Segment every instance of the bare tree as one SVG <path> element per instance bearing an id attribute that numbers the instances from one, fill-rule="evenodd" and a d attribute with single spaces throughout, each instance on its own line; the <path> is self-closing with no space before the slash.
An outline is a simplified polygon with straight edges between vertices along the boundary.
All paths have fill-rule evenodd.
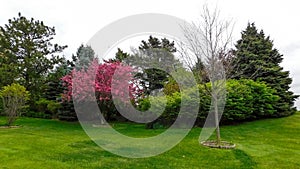
<path id="1" fill-rule="evenodd" d="M 180 56 L 184 61 L 185 65 L 190 69 L 193 70 L 196 63 L 201 63 L 203 66 L 203 72 L 196 73 L 201 82 L 212 97 L 212 104 L 204 127 L 215 127 L 217 138 L 217 145 L 221 146 L 221 139 L 219 125 L 220 118 L 224 109 L 226 92 L 225 87 L 226 72 L 229 72 L 230 68 L 230 59 L 231 55 L 229 47 L 231 44 L 233 25 L 231 21 L 224 20 L 220 19 L 220 12 L 217 8 L 211 12 L 206 4 L 203 7 L 203 12 L 200 19 L 200 22 L 196 23 L 195 22 L 182 25 L 182 29 L 187 42 L 180 42 L 178 51 Z M 202 76 L 207 76 L 211 84 L 211 88 L 207 86 Z M 225 64 L 229 65 L 224 67 Z"/>

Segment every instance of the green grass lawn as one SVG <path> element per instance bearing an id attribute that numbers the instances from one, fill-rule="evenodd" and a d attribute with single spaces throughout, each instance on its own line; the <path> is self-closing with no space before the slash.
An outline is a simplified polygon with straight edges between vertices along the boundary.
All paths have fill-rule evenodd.
<path id="1" fill-rule="evenodd" d="M 238 146 L 233 150 L 223 150 L 204 147 L 198 144 L 198 139 L 201 129 L 197 128 L 193 129 L 183 141 L 171 150 L 154 157 L 139 159 L 124 158 L 105 151 L 92 142 L 82 129 L 78 123 L 70 123 L 50 120 L 27 118 L 17 119 L 16 124 L 21 125 L 22 128 L 0 129 L 0 168 L 23 168 L 37 169 L 46 168 L 52 169 L 75 168 L 162 168 L 173 168 L 228 168 L 232 169 L 237 168 L 278 168 L 283 169 L 300 168 L 300 112 L 290 117 L 275 119 L 271 119 L 251 122 L 233 126 L 225 126 L 221 127 L 222 136 L 223 140 L 234 142 Z M 139 137 L 154 135 L 163 131 L 161 130 L 146 130 L 142 125 L 117 123 L 114 128 L 127 135 Z M 5 119 L 1 116 L 0 124 L 4 124 Z"/>

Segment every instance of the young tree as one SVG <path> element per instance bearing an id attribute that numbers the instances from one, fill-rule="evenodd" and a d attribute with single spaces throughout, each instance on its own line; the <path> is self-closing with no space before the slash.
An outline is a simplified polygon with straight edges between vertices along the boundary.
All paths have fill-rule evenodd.
<path id="1" fill-rule="evenodd" d="M 212 13 L 208 8 L 206 4 L 203 8 L 203 12 L 201 16 L 201 22 L 182 25 L 183 32 L 186 39 L 186 44 L 179 44 L 179 52 L 186 64 L 193 72 L 195 65 L 201 66 L 201 70 L 200 68 L 199 71 L 203 70 L 211 84 L 210 88 L 206 86 L 206 90 L 211 96 L 212 100 L 210 112 L 208 115 L 203 131 L 207 127 L 207 133 L 201 131 L 200 140 L 206 140 L 210 135 L 210 128 L 215 127 L 217 139 L 216 143 L 217 147 L 221 145 L 221 138 L 219 126 L 219 123 L 225 103 L 225 98 L 226 94 L 225 87 L 225 83 L 226 73 L 222 63 L 222 61 L 228 51 L 228 46 L 231 41 L 232 26 L 231 21 L 221 20 L 219 16 L 219 12 L 216 8 Z M 199 75 L 198 79 L 205 85 L 206 83 L 202 76 L 203 72 L 197 72 L 196 75 Z"/>
<path id="2" fill-rule="evenodd" d="M 9 19 L 7 24 L 0 27 L 0 52 L 2 56 L 2 61 L 4 61 L 0 63 L 6 65 L 5 70 L 13 70 L 9 77 L 14 81 L 19 83 L 26 87 L 31 93 L 31 97 L 38 98 L 41 93 L 43 88 L 40 86 L 44 85 L 45 76 L 55 65 L 61 61 L 61 57 L 57 54 L 64 50 L 68 46 L 61 46 L 57 44 L 53 44 L 52 41 L 55 35 L 55 28 L 44 25 L 43 21 L 36 20 L 32 18 L 28 19 L 19 13 L 17 18 Z M 1 82 L 5 81 L 5 79 L 1 79 Z"/>
<path id="3" fill-rule="evenodd" d="M 289 91 L 292 80 L 289 76 L 289 71 L 283 71 L 283 69 L 280 65 L 283 59 L 283 55 L 275 48 L 272 41 L 269 36 L 266 37 L 263 31 L 264 30 L 258 31 L 254 23 L 248 23 L 247 28 L 240 34 L 242 35 L 241 39 L 237 41 L 236 48 L 233 53 L 234 54 L 233 63 L 234 61 L 234 66 L 232 70 L 233 77 L 237 79 L 241 79 L 245 78 L 264 82 L 269 86 L 277 91 L 277 94 L 280 98 L 278 102 L 275 106 L 278 111 L 273 115 L 278 117 L 292 114 L 296 112 L 296 108 L 294 106 L 294 101 L 298 96 L 294 95 L 293 92 Z"/>
<path id="4" fill-rule="evenodd" d="M 20 112 L 19 112 L 21 108 L 25 105 L 26 102 L 29 98 L 29 93 L 30 92 L 26 91 L 26 88 L 18 84 L 14 84 L 13 82 L 13 84 L 6 86 L 4 86 L 2 90 L 0 92 L 0 97 L 1 97 L 3 101 L 4 111 L 7 116 L 7 125 L 10 126 L 12 125 L 18 116 Z"/>

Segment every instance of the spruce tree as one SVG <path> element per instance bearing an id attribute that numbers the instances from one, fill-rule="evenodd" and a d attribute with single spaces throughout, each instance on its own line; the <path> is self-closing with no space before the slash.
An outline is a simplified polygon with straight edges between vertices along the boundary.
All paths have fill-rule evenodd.
<path id="1" fill-rule="evenodd" d="M 81 68 L 87 69 L 89 65 L 95 58 L 95 53 L 91 46 L 87 46 L 89 45 L 84 46 L 82 43 L 77 50 L 76 55 L 72 55 L 72 59 L 71 66 L 76 68 L 78 70 L 83 69 Z"/>
<path id="2" fill-rule="evenodd" d="M 274 105 L 277 111 L 273 116 L 277 117 L 286 116 L 292 114 L 297 111 L 294 105 L 294 101 L 298 96 L 294 95 L 293 92 L 289 91 L 292 80 L 289 76 L 289 71 L 284 71 L 280 64 L 283 60 L 283 56 L 274 46 L 273 42 L 268 35 L 266 37 L 263 31 L 264 30 L 258 31 L 254 23 L 249 23 L 247 27 L 241 34 L 241 39 L 237 41 L 234 52 L 233 69 L 232 76 L 237 79 L 252 79 L 256 81 L 260 81 L 265 83 L 269 86 L 277 91 L 277 94 L 280 98 L 277 104 Z"/>
<path id="3" fill-rule="evenodd" d="M 116 54 L 115 53 L 115 58 L 114 59 L 110 59 L 110 62 L 121 62 L 125 59 L 131 56 L 130 55 L 130 54 L 126 53 L 128 52 L 125 52 L 119 48 L 118 49 L 118 50 Z"/>

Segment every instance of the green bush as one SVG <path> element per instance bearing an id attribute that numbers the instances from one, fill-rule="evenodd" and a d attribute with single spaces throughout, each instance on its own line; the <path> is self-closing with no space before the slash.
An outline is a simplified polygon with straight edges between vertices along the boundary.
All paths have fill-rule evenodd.
<path id="1" fill-rule="evenodd" d="M 58 114 L 59 111 L 62 107 L 61 103 L 53 101 L 50 101 L 47 106 L 47 108 L 49 111 L 53 116 L 51 117 L 56 118 L 57 118 Z"/>
<path id="2" fill-rule="evenodd" d="M 9 126 L 13 124 L 17 117 L 21 115 L 22 111 L 21 111 L 24 106 L 29 99 L 30 94 L 29 93 L 24 86 L 21 86 L 23 85 L 13 83 L 13 84 L 6 86 L 4 86 L 0 92 L 0 97 L 1 97 L 3 102 L 2 107 L 3 105 L 4 112 L 7 117 L 7 125 Z"/>
<path id="3" fill-rule="evenodd" d="M 43 118 L 56 118 L 58 117 L 59 109 L 61 108 L 61 104 L 58 102 L 52 100 L 48 100 L 44 98 L 42 98 L 35 102 L 36 111 L 36 115 L 35 116 L 33 112 L 27 112 L 28 116 L 32 117 Z"/>
<path id="4" fill-rule="evenodd" d="M 252 80 L 231 80 L 226 83 L 228 93 L 227 98 L 225 109 L 223 117 L 225 121 L 241 121 L 272 117 L 276 110 L 274 106 L 278 102 L 279 98 L 275 93 L 277 92 L 272 89 L 265 84 L 260 82 L 256 82 Z"/>
<path id="5" fill-rule="evenodd" d="M 157 128 L 168 127 L 173 124 L 177 117 L 179 113 L 180 110 L 183 117 L 184 116 L 190 118 L 194 118 L 190 111 L 188 111 L 189 110 L 193 109 L 192 105 L 195 105 L 191 103 L 199 104 L 199 99 L 192 99 L 195 98 L 192 93 L 195 93 L 195 89 L 189 89 L 184 92 L 185 93 L 175 92 L 173 93 L 164 97 L 163 96 L 159 97 L 153 97 L 151 96 L 147 98 L 140 100 L 139 104 L 138 109 L 142 111 L 150 110 L 154 113 L 160 112 L 161 110 L 165 110 L 164 111 L 160 116 L 159 118 L 152 122 L 146 125 L 147 128 Z M 182 105 L 184 107 L 188 107 L 188 109 L 186 110 L 181 109 L 181 101 L 183 99 L 186 101 L 188 105 Z"/>
<path id="6" fill-rule="evenodd" d="M 226 86 L 227 94 L 225 108 L 221 119 L 221 123 L 230 123 L 250 120 L 264 118 L 272 117 L 276 111 L 274 106 L 278 101 L 279 97 L 275 93 L 277 92 L 263 83 L 257 82 L 250 80 L 230 80 L 226 82 Z M 211 85 L 207 83 L 206 87 L 203 85 L 198 85 L 200 100 L 194 100 L 189 96 L 196 90 L 188 89 L 185 95 L 178 92 L 175 92 L 166 96 L 166 100 L 164 97 L 147 98 L 140 100 L 138 108 L 142 111 L 148 110 L 150 108 L 155 112 L 164 109 L 163 113 L 158 119 L 151 123 L 146 126 L 149 128 L 154 128 L 154 126 L 158 126 L 162 125 L 167 127 L 173 123 L 176 119 L 180 110 L 181 99 L 183 98 L 189 102 L 187 103 L 198 102 L 199 104 L 199 110 L 196 125 L 203 125 L 209 111 L 211 104 L 211 97 L 208 91 L 211 87 Z M 183 112 L 185 116 L 190 116 L 188 110 L 185 112 Z M 152 101 L 152 105 L 150 104 L 150 100 Z M 189 110 L 193 108 L 190 106 Z"/>

